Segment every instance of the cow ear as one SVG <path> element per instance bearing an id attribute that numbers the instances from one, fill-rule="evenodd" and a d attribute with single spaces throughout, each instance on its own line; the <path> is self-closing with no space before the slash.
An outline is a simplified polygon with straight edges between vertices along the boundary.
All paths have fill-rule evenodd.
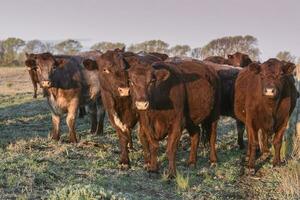
<path id="1" fill-rule="evenodd" d="M 297 66 L 293 63 L 289 62 L 285 63 L 284 64 L 282 67 L 282 70 L 284 74 L 288 75 L 292 74 L 294 70 L 296 67 Z"/>
<path id="2" fill-rule="evenodd" d="M 121 49 L 122 52 L 125 52 L 126 46 L 123 46 Z"/>
<path id="3" fill-rule="evenodd" d="M 159 70 L 155 70 L 154 73 L 155 76 L 157 80 L 162 81 L 164 81 L 168 79 L 170 75 L 170 72 L 168 70 L 164 69 L 157 69 Z"/>
<path id="4" fill-rule="evenodd" d="M 98 70 L 98 65 L 96 61 L 89 59 L 85 59 L 83 62 L 84 67 L 88 70 L 90 71 L 94 70 Z"/>
<path id="5" fill-rule="evenodd" d="M 28 60 L 29 55 L 26 51 L 25 54 L 25 55 Z"/>
<path id="6" fill-rule="evenodd" d="M 261 66 L 260 65 L 256 63 L 253 63 L 248 66 L 250 70 L 251 71 L 255 72 L 257 75 L 261 70 Z"/>

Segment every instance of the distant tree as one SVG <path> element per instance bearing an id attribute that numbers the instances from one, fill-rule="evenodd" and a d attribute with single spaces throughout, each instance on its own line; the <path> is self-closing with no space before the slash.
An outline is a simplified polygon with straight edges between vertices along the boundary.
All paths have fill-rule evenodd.
<path id="1" fill-rule="evenodd" d="M 191 50 L 190 46 L 186 45 L 177 45 L 173 47 L 172 46 L 169 50 L 169 53 L 173 56 L 187 56 L 187 53 Z"/>
<path id="2" fill-rule="evenodd" d="M 130 46 L 129 45 L 128 51 L 137 52 L 141 51 L 152 52 L 167 53 L 167 50 L 169 46 L 169 44 L 161 40 L 148 40 L 150 41 L 145 41 L 141 43 L 134 44 Z"/>
<path id="3" fill-rule="evenodd" d="M 297 63 L 299 66 L 300 64 L 300 58 L 299 56 Z"/>
<path id="4" fill-rule="evenodd" d="M 45 52 L 54 53 L 55 49 L 54 47 L 55 45 L 51 42 L 46 42 L 44 43 L 45 47 Z"/>
<path id="5" fill-rule="evenodd" d="M 202 48 L 198 47 L 199 48 L 195 48 L 191 50 L 191 57 L 198 59 L 202 59 L 202 55 L 201 52 Z"/>
<path id="6" fill-rule="evenodd" d="M 54 47 L 58 53 L 64 54 L 68 54 L 70 55 L 78 53 L 82 48 L 82 46 L 80 42 L 76 40 L 71 39 L 67 39 L 69 40 L 66 40 L 56 44 Z"/>
<path id="7" fill-rule="evenodd" d="M 205 57 L 212 56 L 221 56 L 226 57 L 226 55 L 231 54 L 232 54 L 238 51 L 242 53 L 248 54 L 253 60 L 258 60 L 260 52 L 258 48 L 257 47 L 257 39 L 254 37 L 250 35 L 245 35 L 247 36 L 234 36 L 224 37 L 217 39 L 213 40 L 203 47 L 201 51 L 202 57 L 207 58 Z"/>
<path id="8" fill-rule="evenodd" d="M 24 51 L 24 52 L 31 53 L 39 53 L 46 52 L 46 45 L 42 42 L 39 40 L 30 40 L 32 41 L 28 41 L 25 46 Z"/>
<path id="9" fill-rule="evenodd" d="M 279 60 L 283 60 L 289 62 L 295 62 L 296 58 L 295 56 L 291 55 L 291 53 L 287 51 L 280 51 L 276 56 Z"/>
<path id="10" fill-rule="evenodd" d="M 17 56 L 21 47 L 22 47 L 25 45 L 25 41 L 19 38 L 15 38 L 11 37 L 13 38 L 7 38 L 7 39 L 2 41 L 1 44 L 3 52 L 2 54 L 3 54 L 2 62 L 1 64 L 7 65 L 16 64 L 20 64 L 17 60 Z"/>
<path id="11" fill-rule="evenodd" d="M 2 64 L 3 63 L 4 53 L 3 41 L 0 40 L 0 64 Z"/>
<path id="12" fill-rule="evenodd" d="M 126 46 L 125 45 L 124 43 L 116 42 L 118 43 L 106 42 L 100 42 L 98 43 L 97 43 L 91 46 L 91 50 L 100 50 L 102 52 L 106 52 L 108 50 L 113 50 L 117 48 L 121 48 L 120 49 Z"/>

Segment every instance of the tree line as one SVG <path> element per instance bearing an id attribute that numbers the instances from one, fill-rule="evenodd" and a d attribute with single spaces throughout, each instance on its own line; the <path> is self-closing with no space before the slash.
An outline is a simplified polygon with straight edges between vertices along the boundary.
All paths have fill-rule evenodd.
<path id="1" fill-rule="evenodd" d="M 258 39 L 250 35 L 245 36 L 231 36 L 214 39 L 202 47 L 192 48 L 188 45 L 180 45 L 170 46 L 167 42 L 160 40 L 150 40 L 129 45 L 126 49 L 133 52 L 142 52 L 140 51 L 153 52 L 166 53 L 171 56 L 176 56 L 183 57 L 190 56 L 199 59 L 203 59 L 209 56 L 220 56 L 225 57 L 229 54 L 235 53 L 237 51 L 248 54 L 253 60 L 259 60 L 260 51 L 258 47 Z M 25 41 L 19 38 L 10 37 L 4 40 L 0 40 L 0 66 L 20 65 L 24 62 L 25 56 L 25 52 L 30 53 L 36 53 L 47 52 L 59 54 L 66 54 L 71 55 L 82 51 L 83 47 L 79 40 L 69 39 L 56 43 L 50 42 L 46 42 L 38 40 Z M 125 47 L 125 44 L 120 42 L 108 42 L 104 41 L 96 43 L 89 48 L 92 50 L 99 50 L 103 52 L 117 48 L 121 48 Z M 280 51 L 276 57 L 283 60 L 295 62 L 297 58 L 287 51 Z M 298 61 L 300 64 L 300 57 Z"/>

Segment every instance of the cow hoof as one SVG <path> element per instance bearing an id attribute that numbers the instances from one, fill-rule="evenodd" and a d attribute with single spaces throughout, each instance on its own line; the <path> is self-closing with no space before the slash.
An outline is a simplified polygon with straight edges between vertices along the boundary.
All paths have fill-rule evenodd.
<path id="1" fill-rule="evenodd" d="M 253 176 L 255 175 L 255 169 L 253 168 L 248 168 L 247 173 L 248 175 Z"/>
<path id="2" fill-rule="evenodd" d="M 124 170 L 129 170 L 130 169 L 130 165 L 128 164 L 121 163 L 120 165 L 119 163 L 119 167 L 120 169 L 126 171 Z"/>
<path id="3" fill-rule="evenodd" d="M 148 171 L 149 167 L 150 169 L 150 164 L 149 163 L 145 163 L 143 166 L 143 170 L 144 169 Z"/>
<path id="4" fill-rule="evenodd" d="M 36 94 L 35 96 L 34 94 L 33 98 L 37 98 Z"/>
<path id="5" fill-rule="evenodd" d="M 196 163 L 192 162 L 188 162 L 188 167 L 191 169 L 195 169 L 196 167 Z"/>
<path id="6" fill-rule="evenodd" d="M 69 139 L 70 143 L 78 143 L 78 140 L 75 138 L 71 138 Z"/>
<path id="7" fill-rule="evenodd" d="M 273 160 L 273 167 L 280 167 L 285 165 L 286 163 L 284 160 L 282 161 L 278 161 L 274 162 Z"/>
<path id="8" fill-rule="evenodd" d="M 217 167 L 217 163 L 215 162 L 211 162 L 210 167 L 213 168 Z"/>

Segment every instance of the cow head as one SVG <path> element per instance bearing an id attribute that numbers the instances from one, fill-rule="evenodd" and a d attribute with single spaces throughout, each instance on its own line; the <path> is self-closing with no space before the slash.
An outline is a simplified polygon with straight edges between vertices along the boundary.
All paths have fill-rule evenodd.
<path id="1" fill-rule="evenodd" d="M 236 67 L 245 67 L 252 63 L 252 61 L 249 57 L 248 55 L 238 52 L 235 52 L 237 53 L 230 55 L 229 53 L 228 57 L 228 61 L 229 65 L 232 65 Z"/>
<path id="2" fill-rule="evenodd" d="M 258 75 L 259 75 L 261 81 L 262 91 L 262 95 L 265 97 L 273 99 L 279 99 L 277 98 L 281 96 L 282 89 L 283 91 L 284 79 L 285 77 L 292 74 L 296 66 L 292 63 L 283 62 L 276 59 L 269 59 L 269 60 L 265 62 L 262 64 L 253 63 L 248 66 L 251 71 Z"/>
<path id="3" fill-rule="evenodd" d="M 36 65 L 36 69 L 38 77 L 39 80 L 42 87 L 45 88 L 49 88 L 53 86 L 53 82 L 51 81 L 54 74 L 58 67 L 60 67 L 63 61 L 64 60 L 56 60 L 52 54 L 48 53 L 44 53 L 40 54 L 36 54 L 36 61 L 35 59 Z"/>
<path id="4" fill-rule="evenodd" d="M 128 64 L 124 57 L 124 49 L 116 49 L 113 51 L 108 51 L 100 56 L 95 60 L 88 59 L 83 62 L 83 64 L 87 70 L 98 70 L 99 76 L 101 82 L 101 86 L 107 90 L 115 96 L 125 97 L 129 96 L 129 92 L 128 77 L 126 70 L 128 68 Z"/>
<path id="5" fill-rule="evenodd" d="M 26 58 L 25 63 L 26 68 L 27 66 L 27 70 L 36 70 L 36 54 L 31 54 L 25 53 Z"/>
<path id="6" fill-rule="evenodd" d="M 144 63 L 136 59 L 136 63 L 131 65 L 131 66 L 128 70 L 129 81 L 130 85 L 131 94 L 135 105 L 138 110 L 145 110 L 149 109 L 150 104 L 151 92 L 156 86 L 160 85 L 160 84 L 168 79 L 170 75 L 169 71 L 165 69 L 157 69 L 153 68 L 150 64 Z"/>

